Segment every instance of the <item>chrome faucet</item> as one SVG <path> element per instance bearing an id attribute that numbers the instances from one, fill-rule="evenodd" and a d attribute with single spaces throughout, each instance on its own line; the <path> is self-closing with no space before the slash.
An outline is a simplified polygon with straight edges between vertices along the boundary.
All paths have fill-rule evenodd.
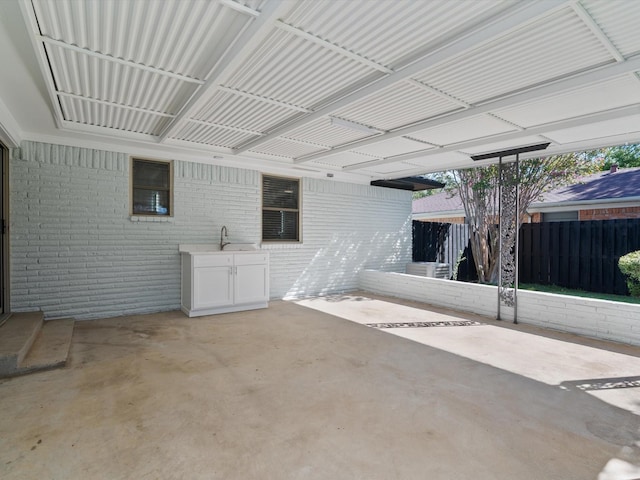
<path id="1" fill-rule="evenodd" d="M 226 245 L 230 244 L 229 240 L 225 242 L 224 239 L 228 239 L 228 235 L 226 226 L 221 227 L 220 246 L 220 250 L 223 250 Z"/>

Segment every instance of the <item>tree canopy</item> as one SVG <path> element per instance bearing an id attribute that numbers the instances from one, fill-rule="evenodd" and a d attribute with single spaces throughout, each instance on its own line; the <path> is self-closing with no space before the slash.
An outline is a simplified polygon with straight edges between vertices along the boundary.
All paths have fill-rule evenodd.
<path id="1" fill-rule="evenodd" d="M 640 144 L 632 144 L 630 145 L 624 145 L 612 147 L 604 149 L 603 156 L 602 170 L 609 170 L 615 163 L 619 168 L 640 167 Z"/>

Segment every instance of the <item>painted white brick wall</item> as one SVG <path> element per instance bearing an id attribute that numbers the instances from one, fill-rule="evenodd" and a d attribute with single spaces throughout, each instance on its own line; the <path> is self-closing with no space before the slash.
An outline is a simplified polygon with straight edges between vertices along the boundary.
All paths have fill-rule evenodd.
<path id="1" fill-rule="evenodd" d="M 373 268 L 389 271 L 403 271 L 405 264 L 411 259 L 411 222 L 410 213 L 411 195 L 406 192 L 380 188 L 305 178 L 303 182 L 303 243 L 296 248 L 264 245 L 271 250 L 272 272 L 272 296 L 290 298 L 352 290 L 358 288 L 358 272 L 364 268 Z"/>
<path id="2" fill-rule="evenodd" d="M 468 283 L 397 273 L 390 273 L 371 270 L 364 270 L 359 277 L 359 285 L 361 289 L 375 293 L 393 296 L 427 303 L 457 310 L 480 314 L 496 318 L 497 310 L 496 288 L 492 286 Z M 501 314 L 505 318 L 513 318 L 508 316 L 511 312 L 505 309 Z"/>
<path id="3" fill-rule="evenodd" d="M 636 345 L 640 345 L 640 305 L 529 291 L 518 290 L 518 318 L 519 322 L 592 337 Z M 497 288 L 491 286 L 370 270 L 363 270 L 359 277 L 359 285 L 362 290 L 423 302 L 430 304 L 483 315 L 495 318 L 497 309 Z M 501 316 L 504 320 L 513 320 L 513 309 L 502 307 Z"/>
<path id="4" fill-rule="evenodd" d="M 180 291 L 178 244 L 218 243 L 221 225 L 227 225 L 232 241 L 259 243 L 261 222 L 260 173 L 256 171 L 214 166 L 176 160 L 174 164 L 174 189 L 175 213 L 172 219 L 129 218 L 129 159 L 125 154 L 23 141 L 21 148 L 13 150 L 10 162 L 11 305 L 13 311 L 43 310 L 48 318 L 68 316 L 84 319 L 178 309 Z M 357 289 L 359 271 L 363 268 L 401 271 L 411 257 L 411 197 L 410 193 L 359 185 L 305 178 L 303 182 L 303 243 L 294 245 L 268 245 L 271 255 L 271 298 L 303 296 Z"/>

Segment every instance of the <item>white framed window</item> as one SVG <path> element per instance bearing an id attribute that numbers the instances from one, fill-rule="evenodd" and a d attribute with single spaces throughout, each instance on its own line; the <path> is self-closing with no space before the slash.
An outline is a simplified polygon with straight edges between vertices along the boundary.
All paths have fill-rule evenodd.
<path id="1" fill-rule="evenodd" d="M 131 215 L 169 216 L 173 216 L 173 185 L 172 162 L 131 158 Z"/>
<path id="2" fill-rule="evenodd" d="M 301 179 L 267 175 L 262 175 L 262 242 L 301 242 L 300 207 L 301 200 L 300 183 Z"/>

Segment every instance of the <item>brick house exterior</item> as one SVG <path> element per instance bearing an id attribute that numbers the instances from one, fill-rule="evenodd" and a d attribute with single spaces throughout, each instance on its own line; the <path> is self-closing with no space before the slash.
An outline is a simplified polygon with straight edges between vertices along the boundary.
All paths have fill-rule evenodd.
<path id="1" fill-rule="evenodd" d="M 577 183 L 555 189 L 546 193 L 541 201 L 532 204 L 523 222 L 536 223 L 547 221 L 578 220 L 584 221 L 593 220 L 607 220 L 640 218 L 640 168 L 627 168 L 601 172 L 585 177 Z M 465 219 L 463 206 L 458 196 L 452 196 L 445 191 L 413 201 L 413 219 L 421 221 L 452 223 L 464 223 Z"/>

